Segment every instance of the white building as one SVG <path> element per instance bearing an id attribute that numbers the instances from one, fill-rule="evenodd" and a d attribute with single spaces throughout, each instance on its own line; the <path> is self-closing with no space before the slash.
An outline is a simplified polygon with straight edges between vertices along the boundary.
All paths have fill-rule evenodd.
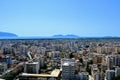
<path id="1" fill-rule="evenodd" d="M 75 80 L 75 60 L 73 59 L 63 59 L 61 60 L 62 64 L 62 80 Z"/>

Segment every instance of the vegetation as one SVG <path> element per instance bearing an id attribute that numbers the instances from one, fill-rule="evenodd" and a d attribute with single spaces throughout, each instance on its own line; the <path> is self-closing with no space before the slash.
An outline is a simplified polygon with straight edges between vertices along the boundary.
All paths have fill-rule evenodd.
<path id="1" fill-rule="evenodd" d="M 69 56 L 70 58 L 74 58 L 74 57 L 73 53 L 70 53 Z"/>
<path id="2" fill-rule="evenodd" d="M 81 58 L 79 58 L 79 62 L 83 63 L 83 59 Z"/>
<path id="3" fill-rule="evenodd" d="M 86 70 L 91 76 L 91 68 L 90 70 L 89 65 L 86 66 Z"/>
<path id="4" fill-rule="evenodd" d="M 117 53 L 120 54 L 120 52 Z"/>
<path id="5" fill-rule="evenodd" d="M 113 80 L 120 80 L 120 74 L 116 76 Z"/>
<path id="6" fill-rule="evenodd" d="M 93 60 L 90 60 L 88 64 L 93 64 Z"/>
<path id="7" fill-rule="evenodd" d="M 45 63 L 43 67 L 40 68 L 44 69 L 47 69 L 47 64 Z"/>
<path id="8" fill-rule="evenodd" d="M 102 65 L 98 64 L 98 68 L 101 72 L 101 66 Z"/>
<path id="9" fill-rule="evenodd" d="M 15 73 L 10 73 L 9 75 L 4 77 L 5 80 L 13 80 L 15 77 L 16 76 L 18 75 Z"/>

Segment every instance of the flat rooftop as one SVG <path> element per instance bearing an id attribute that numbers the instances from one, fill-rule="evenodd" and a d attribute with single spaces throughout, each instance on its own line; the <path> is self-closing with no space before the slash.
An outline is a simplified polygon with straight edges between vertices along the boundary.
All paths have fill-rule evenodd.
<path id="1" fill-rule="evenodd" d="M 21 76 L 24 76 L 29 77 L 27 76 L 34 77 L 52 77 L 48 74 L 34 74 L 22 73 Z"/>
<path id="2" fill-rule="evenodd" d="M 44 78 L 51 77 L 58 77 L 59 76 L 61 71 L 59 70 L 61 69 L 56 69 L 52 71 L 51 74 L 32 74 L 26 73 L 22 73 L 21 76 L 25 77 L 29 77 L 27 76 L 32 77 L 44 77 L 42 78 L 46 77 Z"/>
<path id="3" fill-rule="evenodd" d="M 59 70 L 61 69 L 56 69 L 52 71 L 51 74 L 52 77 L 58 77 L 59 76 L 61 71 Z"/>
<path id="4" fill-rule="evenodd" d="M 4 80 L 6 79 L 1 79 L 0 77 L 0 80 Z"/>
<path id="5" fill-rule="evenodd" d="M 38 62 L 27 62 L 24 64 L 38 64 Z"/>

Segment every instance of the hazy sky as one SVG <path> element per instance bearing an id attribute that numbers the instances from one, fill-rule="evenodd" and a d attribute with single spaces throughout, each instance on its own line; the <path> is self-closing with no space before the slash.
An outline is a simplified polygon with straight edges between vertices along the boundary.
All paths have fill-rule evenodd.
<path id="1" fill-rule="evenodd" d="M 90 37 L 97 36 L 95 37 L 104 36 L 120 36 L 120 0 L 0 0 L 0 31 L 5 32 L 11 32 L 16 34 L 20 36 L 50 36 L 56 34 L 73 34 L 81 36 L 86 36 Z"/>

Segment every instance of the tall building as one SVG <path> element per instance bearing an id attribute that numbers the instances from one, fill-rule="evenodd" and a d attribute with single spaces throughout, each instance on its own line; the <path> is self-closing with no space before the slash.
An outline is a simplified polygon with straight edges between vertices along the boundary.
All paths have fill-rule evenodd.
<path id="1" fill-rule="evenodd" d="M 62 61 L 62 80 L 75 80 L 75 60 L 73 59 L 62 59 L 61 63 Z"/>
<path id="2" fill-rule="evenodd" d="M 40 57 L 39 61 L 40 63 L 40 67 L 44 67 L 45 63 L 45 58 L 44 57 Z"/>
<path id="3" fill-rule="evenodd" d="M 107 60 L 106 64 L 107 62 L 107 67 L 110 71 L 112 69 L 114 64 L 114 60 L 113 56 L 108 56 L 105 58 L 107 58 L 106 62 Z"/>
<path id="4" fill-rule="evenodd" d="M 39 67 L 40 69 L 39 64 L 38 62 L 27 62 L 25 63 L 24 72 L 27 73 L 31 73 L 38 74 L 39 72 Z"/>
<path id="5" fill-rule="evenodd" d="M 106 59 L 107 63 L 106 61 L 107 65 L 107 66 L 109 70 L 113 69 L 114 66 L 119 66 L 120 68 L 120 55 L 110 55 L 106 57 L 107 61 Z"/>
<path id="6" fill-rule="evenodd" d="M 113 70 L 106 70 L 106 79 L 109 80 L 113 80 L 115 77 L 115 71 Z"/>
<path id="7" fill-rule="evenodd" d="M 115 58 L 115 66 L 119 66 L 120 68 L 120 55 L 116 55 Z"/>

